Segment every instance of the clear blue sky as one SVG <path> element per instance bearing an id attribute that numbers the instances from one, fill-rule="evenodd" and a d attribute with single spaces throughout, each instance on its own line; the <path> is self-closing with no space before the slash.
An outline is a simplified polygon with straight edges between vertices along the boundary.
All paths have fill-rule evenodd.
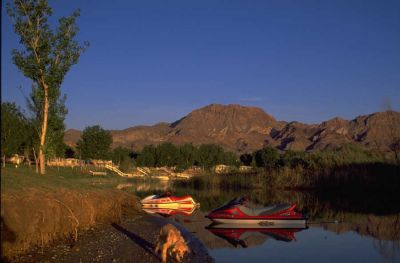
<path id="1" fill-rule="evenodd" d="M 285 1 L 214 1 L 132 1 L 128 0 L 100 1 L 69 1 L 50 1 L 55 16 L 68 15 L 76 8 L 81 8 L 81 16 L 78 20 L 80 41 L 88 40 L 92 45 L 67 75 L 61 90 L 68 95 L 67 104 L 69 111 L 66 122 L 68 128 L 83 128 L 89 125 L 99 124 L 108 129 L 120 129 L 139 124 L 152 124 L 163 121 L 171 122 L 182 117 L 193 109 L 212 103 L 235 103 L 260 107 L 280 120 L 314 123 L 337 116 L 352 119 L 356 116 L 382 110 L 382 103 L 389 98 L 395 110 L 400 110 L 400 1 L 363 0 L 325 1 Z M 13 32 L 11 21 L 5 14 L 3 2 L 2 27 L 2 101 L 16 101 L 22 107 L 25 103 L 22 94 L 29 95 L 30 84 L 12 63 L 10 53 L 13 48 L 18 47 L 18 38 Z"/>

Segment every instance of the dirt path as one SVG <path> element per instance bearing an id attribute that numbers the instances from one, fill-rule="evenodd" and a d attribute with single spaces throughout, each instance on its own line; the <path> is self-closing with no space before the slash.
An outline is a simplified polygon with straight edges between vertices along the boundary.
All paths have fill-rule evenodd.
<path id="1" fill-rule="evenodd" d="M 72 247 L 64 244 L 55 245 L 42 251 L 36 251 L 19 257 L 12 260 L 12 262 L 144 262 L 149 263 L 156 262 L 160 262 L 160 257 L 154 253 L 154 248 L 156 240 L 160 227 L 167 223 L 174 223 L 181 231 L 193 252 L 185 258 L 185 262 L 214 262 L 208 254 L 206 249 L 202 243 L 193 235 L 175 222 L 156 216 L 144 215 L 125 220 L 120 223 L 116 223 L 109 225 L 101 225 L 80 235 L 78 241 Z"/>

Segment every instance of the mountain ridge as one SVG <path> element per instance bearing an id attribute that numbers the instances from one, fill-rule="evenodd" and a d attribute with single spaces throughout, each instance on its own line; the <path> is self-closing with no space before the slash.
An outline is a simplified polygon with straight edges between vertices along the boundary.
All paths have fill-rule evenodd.
<path id="1" fill-rule="evenodd" d="M 400 113 L 395 111 L 376 112 L 371 114 L 358 116 L 352 120 L 347 120 L 339 117 L 335 117 L 317 124 L 308 124 L 295 121 L 289 122 L 279 121 L 260 108 L 251 106 L 244 106 L 237 104 L 224 105 L 220 104 L 211 104 L 194 110 L 185 116 L 174 122 L 170 123 L 163 122 L 148 126 L 142 125 L 130 127 L 122 130 L 111 130 L 113 141 L 112 148 L 122 146 L 136 151 L 149 144 L 159 144 L 165 142 L 170 142 L 176 144 L 192 143 L 196 145 L 207 143 L 219 144 L 226 149 L 238 153 L 245 153 L 254 151 L 266 146 L 271 146 L 283 150 L 301 150 L 309 151 L 341 147 L 346 144 L 358 144 L 366 148 L 377 148 L 381 150 L 389 150 L 390 145 L 400 138 Z M 75 147 L 81 132 L 75 129 L 70 129 L 65 132 L 64 141 L 68 146 Z"/>

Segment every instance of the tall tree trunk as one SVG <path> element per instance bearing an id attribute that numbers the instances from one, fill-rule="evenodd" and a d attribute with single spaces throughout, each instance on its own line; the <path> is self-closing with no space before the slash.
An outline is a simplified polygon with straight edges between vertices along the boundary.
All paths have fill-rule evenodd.
<path id="1" fill-rule="evenodd" d="M 43 175 L 45 174 L 45 157 L 44 148 L 46 136 L 47 129 L 48 115 L 49 102 L 48 93 L 48 87 L 47 85 L 43 80 L 42 83 L 44 91 L 44 100 L 43 119 L 41 133 L 40 139 L 39 158 L 40 174 Z"/>
<path id="2" fill-rule="evenodd" d="M 38 162 L 36 152 L 34 147 L 32 147 L 33 153 L 34 154 L 35 166 L 36 173 L 40 172 L 39 171 L 38 166 Z"/>

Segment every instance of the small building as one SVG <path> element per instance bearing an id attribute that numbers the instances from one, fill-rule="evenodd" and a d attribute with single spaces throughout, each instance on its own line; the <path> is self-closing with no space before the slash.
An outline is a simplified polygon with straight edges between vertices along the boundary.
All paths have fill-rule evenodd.
<path id="1" fill-rule="evenodd" d="M 18 165 L 22 163 L 24 161 L 25 157 L 17 154 L 13 154 L 15 155 L 11 155 L 13 156 L 9 158 L 8 157 L 7 162 L 17 165 Z"/>
<path id="2" fill-rule="evenodd" d="M 217 165 L 214 168 L 214 172 L 217 173 L 222 173 L 229 172 L 230 170 L 230 166 L 226 165 L 221 164 Z"/>

